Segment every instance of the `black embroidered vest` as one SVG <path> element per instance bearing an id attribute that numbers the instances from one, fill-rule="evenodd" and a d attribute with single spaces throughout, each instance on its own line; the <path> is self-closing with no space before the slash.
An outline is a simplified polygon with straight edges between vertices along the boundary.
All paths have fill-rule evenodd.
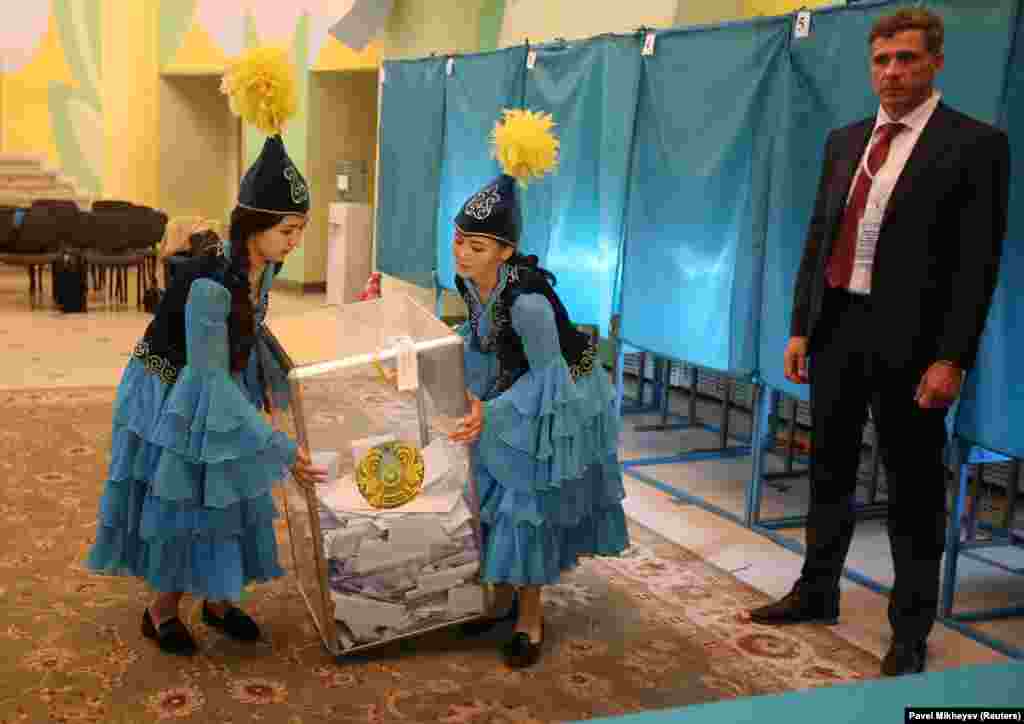
<path id="1" fill-rule="evenodd" d="M 132 355 L 144 362 L 147 372 L 158 376 L 166 385 L 173 385 L 183 367 L 187 364 L 186 341 L 185 308 L 192 284 L 199 279 L 211 279 L 231 291 L 237 287 L 246 285 L 246 281 L 231 267 L 227 258 L 213 250 L 182 264 L 156 310 L 154 318 L 149 324 L 143 337 L 136 346 Z M 228 319 L 230 342 L 241 346 L 241 352 L 247 360 L 255 343 L 255 338 L 251 336 L 242 336 L 237 333 L 237 325 L 233 312 Z"/>
<path id="2" fill-rule="evenodd" d="M 499 373 L 491 387 L 482 397 L 484 401 L 497 397 L 512 386 L 518 379 L 530 369 L 522 340 L 511 324 L 510 309 L 521 294 L 541 294 L 548 300 L 553 308 L 562 355 L 568 365 L 573 381 L 592 372 L 596 355 L 596 349 L 588 336 L 580 332 L 574 327 L 564 306 L 545 276 L 533 266 L 520 265 L 509 268 L 509 281 L 494 303 L 489 337 L 493 335 L 499 364 Z M 479 342 L 479 307 L 471 301 L 469 290 L 461 277 L 456 276 L 456 285 L 471 312 L 470 324 L 474 335 Z"/>

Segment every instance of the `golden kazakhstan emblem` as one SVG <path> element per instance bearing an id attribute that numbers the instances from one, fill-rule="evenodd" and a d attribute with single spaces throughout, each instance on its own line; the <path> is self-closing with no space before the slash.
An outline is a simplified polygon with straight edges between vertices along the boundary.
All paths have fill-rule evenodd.
<path id="1" fill-rule="evenodd" d="M 399 507 L 409 502 L 419 494 L 424 478 L 424 463 L 421 453 L 416 446 L 403 442 L 390 442 L 371 448 L 359 463 L 356 469 L 356 483 L 361 494 L 372 507 L 385 509 Z"/>

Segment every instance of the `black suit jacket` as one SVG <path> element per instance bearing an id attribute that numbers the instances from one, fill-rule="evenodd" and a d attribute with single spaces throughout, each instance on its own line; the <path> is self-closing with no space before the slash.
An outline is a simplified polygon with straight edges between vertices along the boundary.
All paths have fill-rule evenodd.
<path id="1" fill-rule="evenodd" d="M 878 334 L 868 341 L 891 367 L 925 367 L 937 360 L 948 360 L 967 370 L 973 366 L 997 278 L 1007 220 L 1009 168 L 1009 148 L 1007 134 L 940 103 L 924 128 L 890 197 L 878 238 L 872 274 L 872 300 Z M 831 132 L 825 145 L 825 156 L 815 205 L 795 288 L 791 334 L 813 338 L 821 318 L 826 268 L 851 185 L 875 124 L 874 117 Z"/>

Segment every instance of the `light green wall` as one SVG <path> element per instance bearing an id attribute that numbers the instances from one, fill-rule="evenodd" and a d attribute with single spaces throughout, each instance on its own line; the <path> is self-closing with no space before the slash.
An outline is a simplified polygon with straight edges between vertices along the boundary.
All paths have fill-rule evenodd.
<path id="1" fill-rule="evenodd" d="M 747 17 L 760 16 L 770 16 L 788 14 L 804 8 L 813 9 L 833 5 L 846 5 L 845 0 L 745 0 L 745 12 Z"/>
<path id="2" fill-rule="evenodd" d="M 196 0 L 161 0 L 158 32 L 159 46 L 159 64 L 162 69 L 171 61 L 191 23 L 194 15 Z"/>
<path id="3" fill-rule="evenodd" d="M 501 28 L 507 2 L 503 0 L 485 0 L 481 9 L 479 31 L 479 50 L 488 51 L 497 49 L 500 38 Z"/>
<path id="4" fill-rule="evenodd" d="M 107 150 L 105 137 L 102 76 L 102 32 L 100 0 L 88 0 L 74 4 L 68 0 L 54 0 L 52 7 L 66 62 L 74 77 L 75 86 L 59 83 L 50 84 L 48 101 L 52 133 L 59 153 L 59 163 L 62 171 L 75 179 L 80 189 L 97 195 L 104 190 L 105 154 Z M 9 99 L 9 111 L 15 107 L 14 99 Z"/>
<path id="5" fill-rule="evenodd" d="M 592 0 L 517 0 L 506 4 L 499 44 L 504 47 L 522 44 L 527 38 L 532 43 L 544 43 L 560 37 L 569 40 L 586 38 L 605 33 L 626 33 L 634 31 L 639 27 L 672 27 L 677 13 L 678 0 L 645 0 L 641 2 L 596 2 Z"/>
<path id="6" fill-rule="evenodd" d="M 382 43 L 385 56 L 390 59 L 418 58 L 428 56 L 432 53 L 443 54 L 475 52 L 480 47 L 481 10 L 485 5 L 494 6 L 493 0 L 397 0 L 383 35 Z"/>
<path id="7" fill-rule="evenodd" d="M 675 26 L 688 26 L 709 24 L 729 21 L 744 17 L 746 13 L 745 0 L 718 0 L 699 2 L 689 2 L 681 0 L 678 4 L 675 20 Z"/>

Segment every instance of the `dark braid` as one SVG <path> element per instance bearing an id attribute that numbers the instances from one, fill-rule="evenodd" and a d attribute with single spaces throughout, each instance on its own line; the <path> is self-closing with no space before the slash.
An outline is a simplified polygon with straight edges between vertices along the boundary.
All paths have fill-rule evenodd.
<path id="1" fill-rule="evenodd" d="M 248 242 L 253 235 L 271 228 L 282 221 L 284 216 L 237 207 L 232 212 L 230 228 L 231 252 L 230 271 L 239 278 L 231 285 L 232 303 L 228 323 L 231 372 L 241 372 L 249 365 L 248 353 L 252 350 L 256 332 L 255 315 L 250 278 L 250 260 Z"/>
<path id="2" fill-rule="evenodd" d="M 232 301 L 229 322 L 229 341 L 231 353 L 231 372 L 238 372 L 245 369 L 249 363 L 244 352 L 252 349 L 251 345 L 246 345 L 242 342 L 255 336 L 255 311 L 251 296 L 249 277 L 250 266 L 248 246 L 245 242 L 236 245 L 233 240 L 232 247 L 231 269 L 240 277 L 239 282 L 231 286 Z"/>

